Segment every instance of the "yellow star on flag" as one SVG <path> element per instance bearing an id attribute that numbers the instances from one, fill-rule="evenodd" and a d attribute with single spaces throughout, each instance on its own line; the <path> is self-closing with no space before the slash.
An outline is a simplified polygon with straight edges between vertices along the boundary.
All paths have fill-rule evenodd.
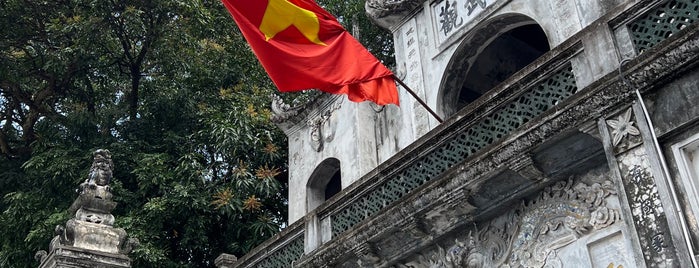
<path id="1" fill-rule="evenodd" d="M 302 8 L 286 0 L 270 0 L 264 14 L 259 28 L 264 35 L 267 41 L 272 38 L 278 33 L 293 25 L 311 42 L 317 44 L 326 46 L 326 44 L 321 41 L 318 36 L 320 25 L 317 15 L 313 12 Z"/>

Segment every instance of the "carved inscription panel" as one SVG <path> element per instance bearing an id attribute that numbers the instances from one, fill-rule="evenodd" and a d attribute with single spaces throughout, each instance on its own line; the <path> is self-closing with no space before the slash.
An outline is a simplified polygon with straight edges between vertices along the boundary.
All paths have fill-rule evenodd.
<path id="1" fill-rule="evenodd" d="M 437 2 L 431 6 L 432 11 L 432 15 L 435 21 L 436 30 L 439 42 L 443 42 L 452 35 L 459 29 L 467 24 L 494 2 L 496 0 L 443 0 Z"/>
<path id="2" fill-rule="evenodd" d="M 421 57 L 419 45 L 419 32 L 420 30 L 415 19 L 411 19 L 405 26 L 406 30 L 403 34 L 403 44 L 406 55 L 406 75 L 405 82 L 410 85 L 417 95 L 424 100 L 426 99 L 424 89 L 422 85 L 424 80 L 422 71 L 423 67 L 421 63 Z M 429 130 L 429 124 L 427 120 L 430 116 L 424 108 L 416 101 L 412 101 L 412 110 L 413 124 L 415 128 L 416 136 L 424 136 Z"/>

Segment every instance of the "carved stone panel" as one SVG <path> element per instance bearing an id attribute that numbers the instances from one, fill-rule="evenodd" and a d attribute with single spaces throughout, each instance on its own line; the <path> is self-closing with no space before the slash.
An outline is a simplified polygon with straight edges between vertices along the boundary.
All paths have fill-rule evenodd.
<path id="1" fill-rule="evenodd" d="M 422 58 L 420 48 L 420 34 L 423 29 L 419 27 L 415 19 L 412 19 L 403 26 L 405 29 L 403 36 L 403 50 L 405 54 L 405 71 L 406 75 L 405 80 L 406 84 L 411 85 L 412 89 L 420 98 L 425 99 L 425 93 L 423 85 L 423 66 L 421 62 Z M 426 110 L 416 101 L 412 101 L 412 117 L 416 135 L 419 136 L 425 135 L 429 129 L 429 126 L 427 120 L 429 117 Z M 403 88 L 400 92 L 406 92 Z"/>
<path id="2" fill-rule="evenodd" d="M 476 18 L 480 14 L 489 6 L 493 4 L 496 0 L 444 0 L 435 2 L 431 7 L 432 11 L 432 17 L 434 17 L 437 36 L 440 43 L 446 40 L 460 29 Z"/>
<path id="3" fill-rule="evenodd" d="M 611 134 L 611 142 L 614 149 L 614 153 L 617 154 L 641 144 L 642 142 L 640 135 L 640 132 L 632 115 L 632 109 L 628 107 L 625 111 L 613 118 L 605 121 Z"/>
<path id="4" fill-rule="evenodd" d="M 589 259 L 601 255 L 600 250 L 604 250 L 605 256 L 626 256 L 627 245 L 620 230 L 623 223 L 616 199 L 616 191 L 605 170 L 597 169 L 577 179 L 560 181 L 548 187 L 530 199 L 522 202 L 520 206 L 514 208 L 487 222 L 480 223 L 464 230 L 454 236 L 446 238 L 417 256 L 406 259 L 394 267 L 595 267 L 600 263 Z M 617 264 L 631 267 L 627 258 L 622 257 L 612 260 Z"/>
<path id="5" fill-rule="evenodd" d="M 642 134 L 639 128 L 639 118 L 628 108 L 609 118 L 600 124 L 607 137 L 605 141 L 611 167 L 617 170 L 622 184 L 621 189 L 625 190 L 623 201 L 628 203 L 626 208 L 632 219 L 638 239 L 638 246 L 648 267 L 670 267 L 679 265 L 675 252 L 664 206 L 661 199 L 651 165 L 647 149 L 643 142 Z"/>
<path id="6" fill-rule="evenodd" d="M 659 267 L 672 266 L 675 256 L 671 239 L 671 235 L 667 225 L 667 220 L 650 168 L 648 157 L 642 147 L 638 147 L 620 156 L 617 159 L 623 182 L 626 188 L 626 194 L 630 203 L 631 210 L 638 235 L 640 239 L 640 247 L 643 252 L 644 258 L 649 267 Z"/>
<path id="7" fill-rule="evenodd" d="M 629 253 L 623 245 L 625 245 L 625 240 L 621 231 L 616 231 L 587 244 L 587 251 L 593 268 L 606 268 L 610 267 L 614 268 L 625 267 L 630 267 L 630 258 Z"/>

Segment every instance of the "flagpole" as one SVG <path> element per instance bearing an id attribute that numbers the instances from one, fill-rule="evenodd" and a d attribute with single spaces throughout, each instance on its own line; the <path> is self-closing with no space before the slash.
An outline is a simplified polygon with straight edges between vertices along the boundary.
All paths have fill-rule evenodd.
<path id="1" fill-rule="evenodd" d="M 443 119 L 432 110 L 415 92 L 409 87 L 399 78 L 395 75 L 393 75 L 394 80 L 396 81 L 411 95 L 432 115 L 439 123 L 443 123 Z"/>

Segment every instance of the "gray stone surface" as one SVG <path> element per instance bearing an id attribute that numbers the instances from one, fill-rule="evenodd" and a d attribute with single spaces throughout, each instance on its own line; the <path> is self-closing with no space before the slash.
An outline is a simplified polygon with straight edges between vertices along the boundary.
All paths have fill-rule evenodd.
<path id="1" fill-rule="evenodd" d="M 232 268 L 237 260 L 237 258 L 235 255 L 227 254 L 221 254 L 220 256 L 215 259 L 214 264 L 215 262 L 216 267 L 221 268 Z"/>

